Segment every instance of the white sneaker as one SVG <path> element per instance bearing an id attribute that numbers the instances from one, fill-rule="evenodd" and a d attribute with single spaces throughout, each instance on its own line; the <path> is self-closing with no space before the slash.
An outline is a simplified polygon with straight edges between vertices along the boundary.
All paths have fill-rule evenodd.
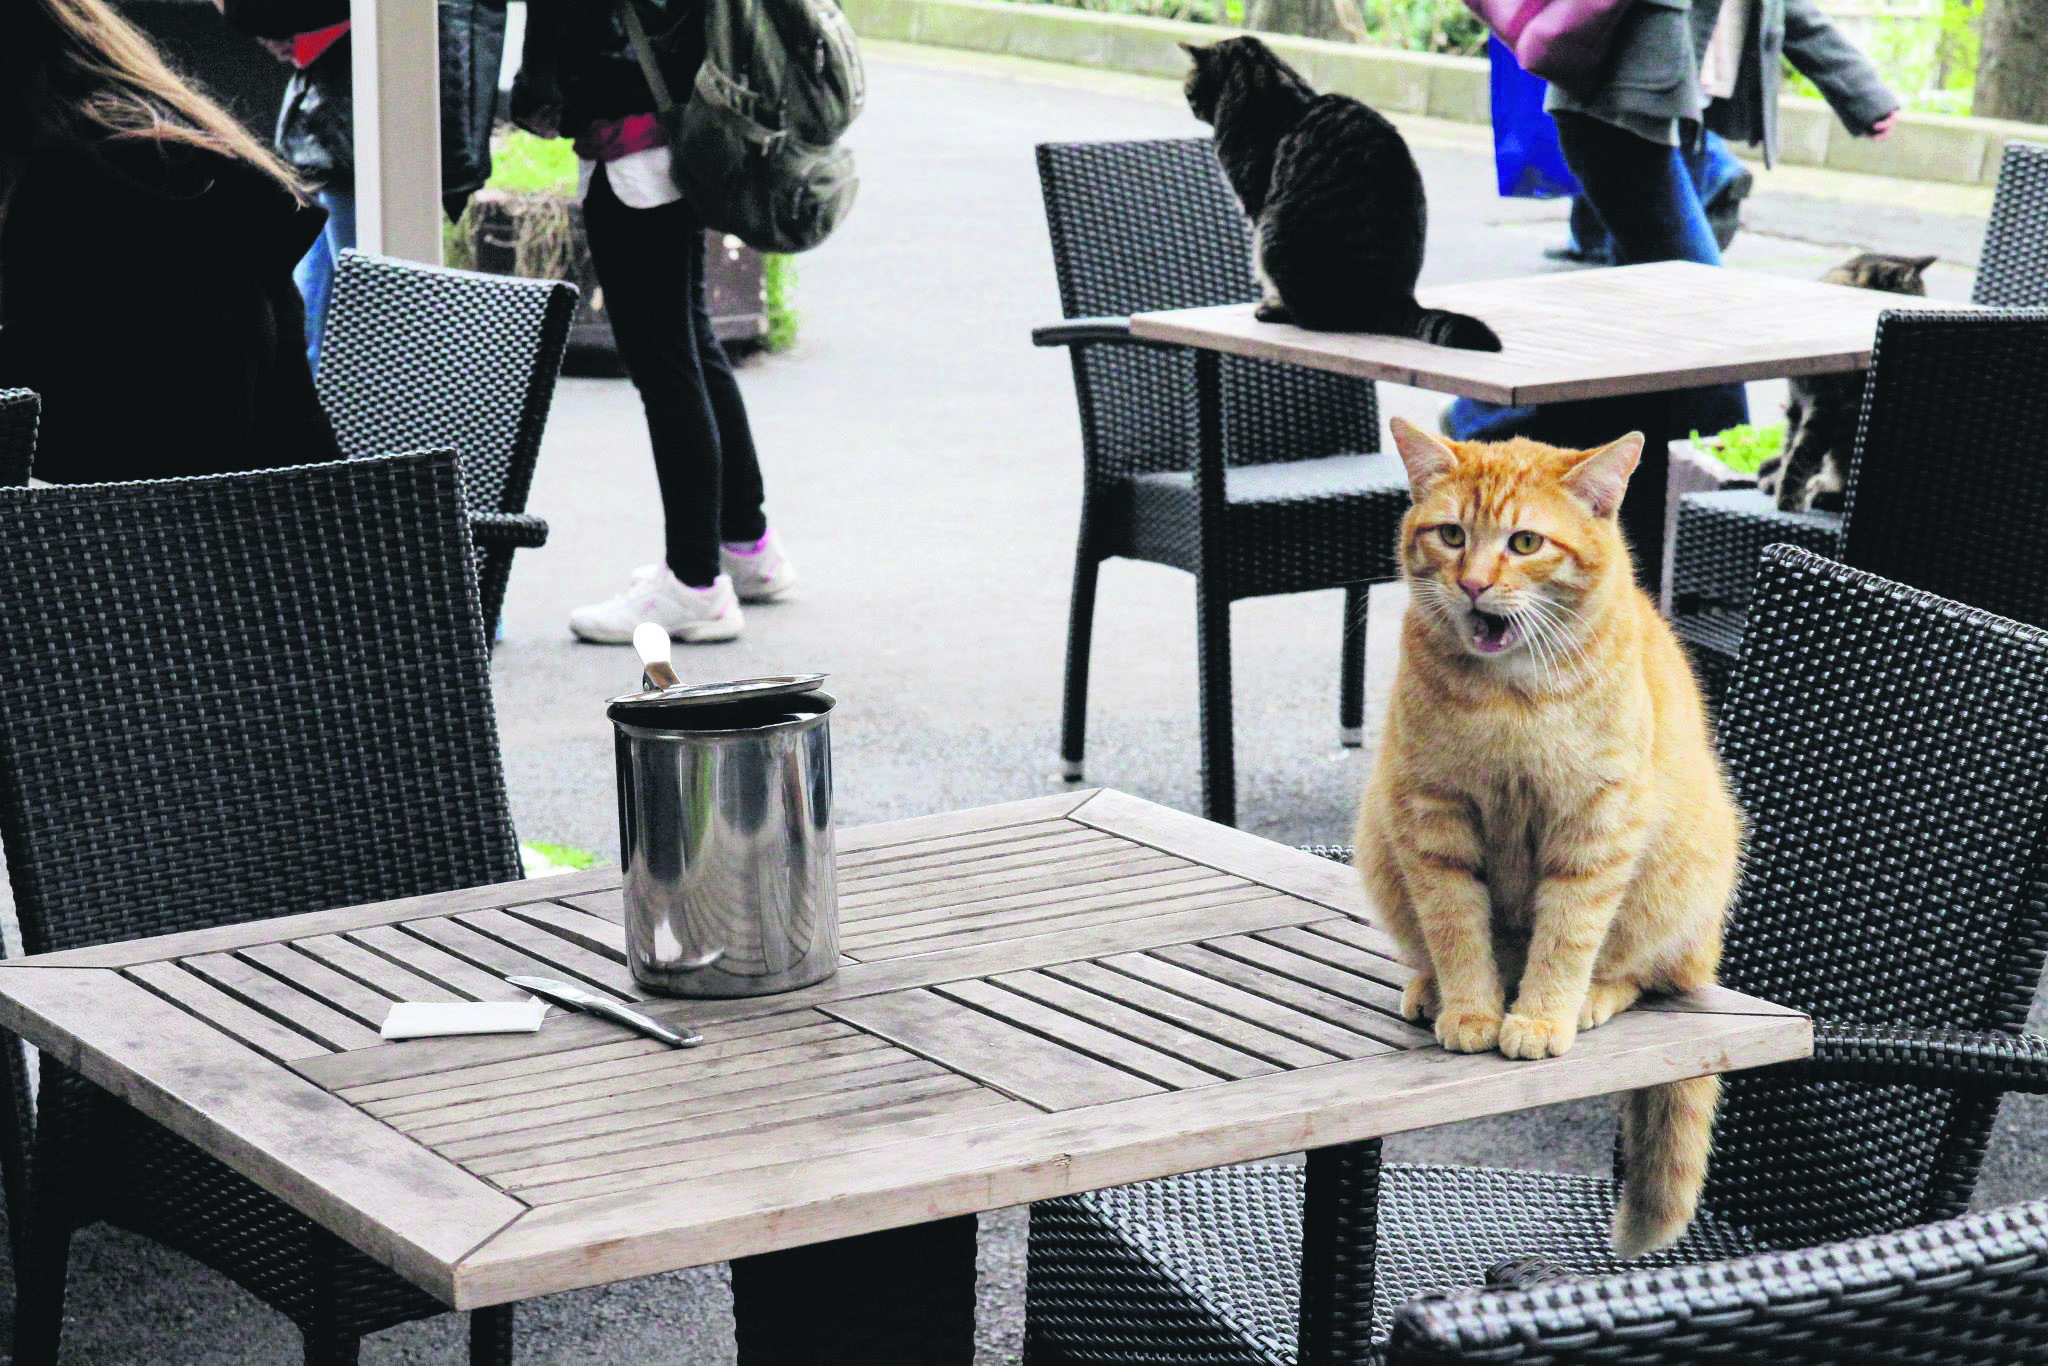
<path id="1" fill-rule="evenodd" d="M 798 577 L 796 569 L 784 552 L 777 533 L 771 527 L 759 541 L 750 546 L 727 543 L 720 547 L 720 566 L 732 580 L 739 598 L 743 602 L 765 602 L 781 596 L 794 586 Z"/>
<path id="2" fill-rule="evenodd" d="M 630 644 L 635 626 L 646 620 L 662 625 L 673 639 L 691 644 L 736 639 L 745 624 L 731 578 L 721 573 L 710 588 L 697 589 L 682 583 L 661 563 L 636 569 L 627 590 L 615 597 L 573 610 L 568 623 L 574 635 L 586 641 L 605 644 Z"/>

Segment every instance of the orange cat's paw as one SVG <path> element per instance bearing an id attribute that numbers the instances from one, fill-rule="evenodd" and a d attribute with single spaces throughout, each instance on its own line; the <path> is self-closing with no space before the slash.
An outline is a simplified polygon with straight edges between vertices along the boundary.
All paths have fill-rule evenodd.
<path id="1" fill-rule="evenodd" d="M 1636 987 L 1623 983 L 1594 981 L 1579 1012 L 1578 1029 L 1584 1031 L 1598 1027 L 1633 1004 L 1641 994 Z"/>
<path id="2" fill-rule="evenodd" d="M 1419 1022 L 1427 1019 L 1432 1020 L 1440 1013 L 1440 999 L 1433 973 L 1419 970 L 1410 980 L 1404 990 L 1400 1008 L 1404 1018 L 1411 1022 Z"/>
<path id="3" fill-rule="evenodd" d="M 1499 1033 L 1499 1047 L 1504 1056 L 1521 1059 L 1539 1059 L 1562 1054 L 1570 1049 L 1577 1032 L 1569 1025 L 1510 1012 L 1501 1023 Z"/>
<path id="4" fill-rule="evenodd" d="M 1461 1007 L 1446 1007 L 1436 1020 L 1435 1031 L 1439 1043 L 1448 1051 L 1466 1053 L 1481 1052 L 1493 1048 L 1499 1037 L 1503 1019 L 1498 1012 Z"/>

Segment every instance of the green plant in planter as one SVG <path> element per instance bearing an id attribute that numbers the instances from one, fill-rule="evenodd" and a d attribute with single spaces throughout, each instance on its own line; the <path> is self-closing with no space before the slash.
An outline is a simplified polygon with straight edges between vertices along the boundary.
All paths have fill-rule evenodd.
<path id="1" fill-rule="evenodd" d="M 499 132 L 493 139 L 493 172 L 486 188 L 517 196 L 520 225 L 517 274 L 545 278 L 568 278 L 573 253 L 572 230 L 567 207 L 577 190 L 578 162 L 571 143 L 563 139 L 542 139 L 517 128 Z M 782 351 L 795 343 L 801 318 L 793 303 L 796 270 L 792 258 L 768 253 L 763 258 L 768 330 L 762 344 L 769 351 Z M 474 268 L 474 224 L 467 210 L 461 220 L 444 228 L 444 259 L 452 266 Z"/>
<path id="2" fill-rule="evenodd" d="M 1769 425 L 1745 424 L 1727 429 L 1711 437 L 1704 437 L 1696 430 L 1691 433 L 1691 442 L 1700 449 L 1711 453 L 1738 474 L 1754 474 L 1763 462 L 1779 454 L 1782 449 L 1786 430 L 1783 422 Z"/>

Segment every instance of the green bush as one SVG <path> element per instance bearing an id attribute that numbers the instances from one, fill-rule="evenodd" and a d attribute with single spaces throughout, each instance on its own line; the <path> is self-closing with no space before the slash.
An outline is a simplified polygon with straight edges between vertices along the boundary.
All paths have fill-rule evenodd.
<path id="1" fill-rule="evenodd" d="M 1779 454 L 1783 446 L 1786 428 L 1784 422 L 1766 425 L 1746 424 L 1727 429 L 1712 437 L 1704 437 L 1696 430 L 1691 433 L 1691 441 L 1695 446 L 1712 453 L 1737 473 L 1754 474 L 1763 462 Z"/>

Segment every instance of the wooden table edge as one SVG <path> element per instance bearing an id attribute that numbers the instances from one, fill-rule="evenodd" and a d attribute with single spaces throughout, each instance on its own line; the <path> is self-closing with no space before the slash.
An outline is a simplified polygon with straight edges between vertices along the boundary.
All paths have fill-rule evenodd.
<path id="1" fill-rule="evenodd" d="M 1804 1015 L 1742 1015 L 1709 1035 L 1670 1023 L 1679 1016 L 1646 1012 L 1614 1021 L 1630 1038 L 1606 1049 L 1579 1047 L 1559 1058 L 1504 1067 L 1498 1057 L 1452 1055 L 1430 1047 L 1230 1083 L 1228 1109 L 1257 1111 L 1253 1119 L 1175 1123 L 1214 1101 L 1203 1087 L 1045 1115 L 1024 1124 L 968 1131 L 934 1142 L 918 1141 L 918 1177 L 874 1179 L 871 1169 L 887 1147 L 792 1164 L 772 1206 L 741 1204 L 728 1187 L 619 1194 L 533 1208 L 463 1258 L 454 1270 L 456 1308 L 470 1309 L 856 1234 L 1012 1206 L 1042 1199 L 1612 1092 L 1615 1064 L 1662 1059 L 1643 1085 L 1792 1061 L 1812 1055 L 1812 1025 Z M 1434 1085 L 1379 1097 L 1360 1084 L 1362 1069 L 1438 1073 Z M 1518 1105 L 1499 1102 L 1535 1068 L 1550 1069 L 1542 1099 Z M 1108 1138 L 1104 1110 L 1122 1111 Z M 1441 1103 L 1416 1113 L 1418 1100 Z"/>
<path id="2" fill-rule="evenodd" d="M 516 1221 L 529 1207 L 392 1128 L 111 970 L 29 968 L 0 963 L 0 1024 L 190 1142 L 445 1303 L 454 1304 L 457 1259 Z M 264 1093 L 284 1123 L 285 1139 L 266 1143 L 235 1128 L 203 1095 L 206 1064 L 225 1062 L 237 1096 Z M 367 1182 L 379 1171 L 402 1184 L 405 1198 L 376 1209 L 318 1182 L 322 1170 Z M 86 1023 L 60 1027 L 45 1013 L 56 1002 L 83 996 L 102 1009 L 88 1013 L 67 1009 Z M 120 1036 L 146 1025 L 147 1046 Z M 429 1204 L 424 1190 L 431 1180 L 443 1197 Z"/>

